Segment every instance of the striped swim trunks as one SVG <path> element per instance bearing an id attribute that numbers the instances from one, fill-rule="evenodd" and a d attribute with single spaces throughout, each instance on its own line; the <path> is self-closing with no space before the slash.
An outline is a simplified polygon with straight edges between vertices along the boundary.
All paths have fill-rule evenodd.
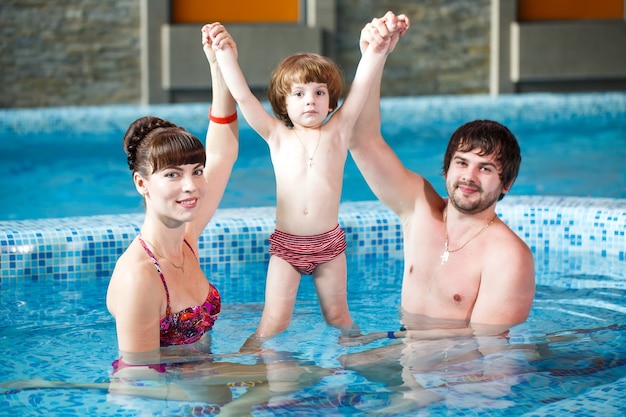
<path id="1" fill-rule="evenodd" d="M 347 245 L 345 239 L 345 233 L 338 224 L 333 230 L 321 234 L 309 236 L 298 236 L 275 230 L 269 239 L 270 243 L 270 254 L 277 256 L 294 266 L 301 274 L 307 275 L 311 275 L 318 265 L 330 261 L 345 251 Z"/>

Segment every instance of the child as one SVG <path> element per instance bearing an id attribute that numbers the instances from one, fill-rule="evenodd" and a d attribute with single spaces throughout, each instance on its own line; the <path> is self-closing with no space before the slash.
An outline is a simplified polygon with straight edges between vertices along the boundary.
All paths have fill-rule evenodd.
<path id="1" fill-rule="evenodd" d="M 214 40 L 213 47 L 225 81 L 248 123 L 268 144 L 275 173 L 277 190 L 276 230 L 270 237 L 270 258 L 267 275 L 264 311 L 255 336 L 266 339 L 287 329 L 291 319 L 301 275 L 313 275 L 323 315 L 327 323 L 347 332 L 354 326 L 347 306 L 347 278 L 345 233 L 338 224 L 338 217 L 344 168 L 351 132 L 369 94 L 369 88 L 384 65 L 388 48 L 380 45 L 389 43 L 390 39 L 379 39 L 379 45 L 370 45 L 363 53 L 349 93 L 340 109 L 325 123 L 327 116 L 337 108 L 342 89 L 343 79 L 339 67 L 328 58 L 316 54 L 302 53 L 289 56 L 280 63 L 272 75 L 269 86 L 268 97 L 277 119 L 268 114 L 260 102 L 251 92 L 237 62 L 237 51 L 231 38 L 220 42 L 216 37 L 221 33 L 219 25 L 210 35 Z"/>

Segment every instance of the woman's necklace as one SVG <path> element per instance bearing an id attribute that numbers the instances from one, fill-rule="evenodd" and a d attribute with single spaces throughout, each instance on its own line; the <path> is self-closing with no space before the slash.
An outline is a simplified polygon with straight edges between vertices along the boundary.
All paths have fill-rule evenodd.
<path id="1" fill-rule="evenodd" d="M 494 213 L 494 215 L 488 223 L 484 226 L 473 236 L 458 248 L 453 250 L 449 249 L 449 242 L 447 228 L 447 206 L 444 210 L 443 217 L 444 222 L 445 238 L 444 251 L 442 255 L 440 256 L 441 260 L 441 265 L 445 264 L 448 261 L 450 253 L 458 252 L 465 247 L 468 243 L 476 238 L 488 228 L 495 220 L 497 216 L 497 213 Z"/>
<path id="2" fill-rule="evenodd" d="M 184 274 L 185 254 L 184 247 L 183 250 L 183 258 L 182 263 L 180 266 L 175 264 L 173 261 L 166 257 L 161 255 L 160 254 L 156 249 L 155 245 L 154 245 L 149 241 L 144 238 L 142 235 L 143 240 L 151 246 L 154 253 L 156 255 L 161 259 L 164 259 L 174 267 L 179 270 Z"/>
<path id="3" fill-rule="evenodd" d="M 298 134 L 295 128 L 292 128 L 292 129 L 301 145 L 305 152 L 308 160 L 308 166 L 313 168 L 314 164 L 313 160 L 316 154 L 320 144 L 322 127 L 320 126 L 318 130 L 318 136 L 317 143 L 313 152 L 311 156 L 306 147 L 301 139 Z"/>

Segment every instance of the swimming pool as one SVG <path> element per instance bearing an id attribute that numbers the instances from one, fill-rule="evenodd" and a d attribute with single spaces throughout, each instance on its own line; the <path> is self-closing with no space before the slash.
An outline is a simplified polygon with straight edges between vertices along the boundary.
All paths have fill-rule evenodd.
<path id="1" fill-rule="evenodd" d="M 414 375 L 420 384 L 438 399 L 416 414 L 440 416 L 493 415 L 623 415 L 625 410 L 626 312 L 623 301 L 626 294 L 626 198 L 550 196 L 507 195 L 496 212 L 531 246 L 536 260 L 538 292 L 529 321 L 513 328 L 507 339 L 485 340 L 492 350 L 481 359 L 462 351 L 455 359 Z M 0 341 L 3 360 L 1 381 L 38 377 L 73 382 L 107 382 L 113 360 L 117 355 L 114 324 L 104 305 L 104 294 L 114 262 L 140 228 L 142 213 L 29 220 L 0 221 Z M 201 238 L 199 254 L 202 266 L 223 294 L 224 308 L 214 332 L 213 351 L 218 356 L 237 351 L 260 320 L 269 234 L 274 226 L 272 207 L 220 209 Z M 333 370 L 333 374 L 311 387 L 257 406 L 254 415 L 292 416 L 365 415 L 387 404 L 392 396 L 389 384 L 377 380 L 373 374 L 342 368 L 342 358 L 366 348 L 339 346 L 336 331 L 326 326 L 320 316 L 311 280 L 303 279 L 292 326 L 268 346 L 289 353 L 304 363 L 313 363 Z M 398 322 L 399 285 L 402 273 L 401 229 L 396 217 L 377 201 L 344 201 L 339 218 L 347 233 L 349 268 L 349 303 L 355 319 L 365 332 L 394 330 Z M 405 100 L 391 100 L 385 104 L 390 130 L 401 130 L 409 108 L 417 124 L 434 118 L 443 126 L 489 113 L 512 123 L 523 113 L 529 122 L 528 130 L 546 130 L 535 123 L 546 118 L 565 129 L 568 118 L 582 119 L 595 127 L 624 131 L 625 95 L 613 94 L 578 96 L 537 96 L 534 111 L 530 96 L 497 99 L 468 97 L 419 100 L 408 107 Z M 8 392 L 0 396 L 0 415 L 213 415 L 218 409 L 211 405 L 115 396 L 96 390 L 49 389 Z M 99 131 L 99 124 L 79 112 L 68 112 L 69 121 L 54 123 L 53 130 L 78 125 Z M 433 355 L 448 351 L 451 357 L 467 345 L 468 340 L 447 340 L 429 348 Z M 183 120 L 192 112 L 188 107 L 163 108 L 172 120 Z M 438 178 L 440 159 L 440 155 L 420 155 Z M 608 179 L 608 188 L 624 193 L 623 173 Z M 577 168 L 582 162 L 570 158 L 577 146 L 563 148 L 564 162 Z M 35 118 L 25 129 L 48 128 L 47 117 Z M 449 134 L 427 138 L 443 148 Z M 421 145 L 397 143 L 416 153 Z M 556 165 L 553 149 L 544 165 Z M 98 118 L 105 126 L 118 118 Z M 388 339 L 367 347 L 386 347 Z M 555 188 L 567 191 L 567 180 Z M 612 145 L 612 154 L 620 154 L 619 146 Z"/>
<path id="2" fill-rule="evenodd" d="M 441 173 L 443 155 L 449 136 L 461 123 L 478 118 L 495 119 L 510 127 L 519 139 L 523 158 L 520 174 L 511 191 L 511 195 L 545 195 L 626 198 L 626 93 L 556 95 L 544 94 L 493 97 L 479 96 L 404 98 L 383 99 L 382 106 L 385 136 L 407 166 L 425 175 L 441 193 L 445 191 Z M 141 213 L 143 208 L 132 182 L 121 145 L 123 133 L 131 121 L 145 114 L 153 114 L 175 121 L 203 139 L 206 129 L 208 103 L 156 106 L 115 106 L 76 108 L 0 110 L 0 176 L 6 179 L 0 198 L 0 220 L 130 213 Z M 240 155 L 221 205 L 225 208 L 274 205 L 274 177 L 266 144 L 242 122 Z M 343 201 L 359 201 L 375 199 L 353 163 L 349 158 L 344 175 Z"/>
<path id="3" fill-rule="evenodd" d="M 500 203 L 498 214 L 531 245 L 536 257 L 538 284 L 537 298 L 528 321 L 513 328 L 507 341 L 497 339 L 486 341 L 496 347 L 505 343 L 510 348 L 488 354 L 481 360 L 473 357 L 417 375 L 421 384 L 442 398 L 422 411 L 431 415 L 562 415 L 574 411 L 589 415 L 618 415 L 626 409 L 624 375 L 626 356 L 626 309 L 622 303 L 626 293 L 626 201 L 618 199 L 584 199 L 564 197 L 508 197 Z M 3 324 L 0 341 L 3 364 L 2 381 L 36 377 L 73 382 L 105 382 L 117 353 L 114 324 L 103 303 L 111 268 L 119 252 L 129 243 L 141 224 L 141 214 L 88 218 L 10 222 L 20 230 L 7 231 L 5 222 L 0 224 L 3 245 L 0 314 Z M 213 352 L 218 355 L 237 351 L 260 320 L 267 250 L 267 237 L 273 225 L 271 208 L 221 209 L 201 239 L 200 262 L 223 294 L 223 312 L 214 329 Z M 402 273 L 400 225 L 394 215 L 377 202 L 355 202 L 342 205 L 341 222 L 347 230 L 349 269 L 349 302 L 356 320 L 366 332 L 394 329 L 398 322 L 399 285 Z M 211 405 L 114 396 L 101 391 L 53 389 L 10 392 L 0 396 L 0 415 L 15 415 L 16 410 L 66 416 L 92 414 L 112 416 L 149 415 L 212 415 L 217 409 Z M 362 416 L 388 403 L 391 395 L 385 384 L 347 369 L 327 377 L 312 387 L 258 406 L 255 415 L 309 416 L 347 414 Z M 311 281 L 304 278 L 299 294 L 294 320 L 288 331 L 273 340 L 268 346 L 295 356 L 298 360 L 338 370 L 342 355 L 362 351 L 362 347 L 343 347 L 337 344 L 337 333 L 321 320 Z M 433 351 L 438 353 L 467 341 L 453 340 Z M 7 274 L 5 264 L 13 273 Z"/>

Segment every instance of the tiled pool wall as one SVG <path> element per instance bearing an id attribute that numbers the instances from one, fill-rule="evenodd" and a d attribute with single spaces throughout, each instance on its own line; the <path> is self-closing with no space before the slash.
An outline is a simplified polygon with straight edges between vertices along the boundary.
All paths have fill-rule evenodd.
<path id="1" fill-rule="evenodd" d="M 546 273 L 541 275 L 545 281 L 562 279 L 562 275 L 591 274 L 615 278 L 626 288 L 626 200 L 561 197 L 507 196 L 498 206 L 497 213 L 534 251 L 537 267 Z M 111 275 L 116 261 L 138 232 L 143 220 L 143 214 L 133 215 L 115 215 L 0 222 L 0 278 L 4 280 L 37 279 L 87 279 L 95 277 L 105 278 Z M 251 263 L 268 261 L 269 238 L 275 224 L 273 207 L 219 209 L 201 237 L 199 258 L 204 271 L 211 272 L 244 268 Z M 347 256 L 366 260 L 393 258 L 401 259 L 402 254 L 402 231 L 398 218 L 379 201 L 342 203 L 340 214 L 340 225 L 345 229 L 348 245 Z M 563 285 L 583 285 L 580 280 L 566 280 Z M 538 284 L 550 285 L 554 283 L 538 281 Z M 551 272 L 557 272 L 558 276 L 552 277 Z"/>

